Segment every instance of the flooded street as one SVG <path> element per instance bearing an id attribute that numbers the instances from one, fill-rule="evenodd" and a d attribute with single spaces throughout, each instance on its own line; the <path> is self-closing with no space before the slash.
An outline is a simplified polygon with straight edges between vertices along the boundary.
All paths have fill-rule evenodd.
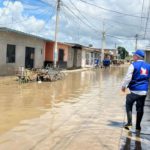
<path id="1" fill-rule="evenodd" d="M 112 67 L 108 69 L 97 69 L 79 72 L 68 73 L 68 74 L 64 80 L 55 82 L 47 82 L 39 84 L 37 83 L 19 84 L 14 79 L 10 82 L 0 79 L 0 135 L 0 150 L 106 150 L 131 149 L 135 149 L 136 146 L 138 150 L 143 149 L 143 150 L 150 149 L 149 145 L 150 141 L 149 135 L 143 134 L 139 137 L 124 132 L 122 128 L 125 120 L 125 112 L 124 108 L 125 100 L 125 95 L 120 90 L 122 80 L 128 67 Z M 150 106 L 146 106 L 146 111 L 150 113 Z M 147 121 L 148 116 L 144 116 L 146 121 Z M 147 130 L 149 130 L 148 123 L 147 125 Z"/>

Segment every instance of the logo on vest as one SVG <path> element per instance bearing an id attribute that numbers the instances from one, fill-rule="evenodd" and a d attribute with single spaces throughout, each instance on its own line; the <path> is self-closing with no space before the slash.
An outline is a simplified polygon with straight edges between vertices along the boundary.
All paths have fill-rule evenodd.
<path id="1" fill-rule="evenodd" d="M 141 75 L 148 75 L 148 70 L 143 68 L 144 67 L 141 67 L 140 74 Z"/>

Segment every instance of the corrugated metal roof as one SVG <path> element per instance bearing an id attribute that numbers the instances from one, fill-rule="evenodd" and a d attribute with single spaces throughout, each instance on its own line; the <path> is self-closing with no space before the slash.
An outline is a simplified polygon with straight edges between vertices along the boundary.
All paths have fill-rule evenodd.
<path id="1" fill-rule="evenodd" d="M 52 40 L 38 36 L 27 33 L 20 31 L 19 31 L 5 27 L 0 27 L 0 31 L 11 32 L 12 32 L 23 35 L 28 36 L 39 39 L 49 42 L 53 41 Z"/>

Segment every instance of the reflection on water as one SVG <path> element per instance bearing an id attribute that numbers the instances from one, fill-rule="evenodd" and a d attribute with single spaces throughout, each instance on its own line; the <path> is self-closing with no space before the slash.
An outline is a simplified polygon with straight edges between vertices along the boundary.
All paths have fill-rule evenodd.
<path id="1" fill-rule="evenodd" d="M 39 84 L 37 83 L 19 84 L 14 81 L 6 82 L 0 79 L 0 132 L 3 136 L 0 136 L 0 149 L 23 149 L 27 150 L 32 149 L 40 149 L 63 150 L 92 149 L 96 150 L 103 149 L 109 149 L 114 150 L 118 148 L 118 143 L 120 135 L 121 124 L 124 112 L 124 99 L 125 95 L 120 92 L 120 85 L 127 68 L 121 67 L 114 67 L 107 69 L 98 69 L 79 72 L 69 73 L 65 79 L 61 81 L 43 83 Z"/>
<path id="2" fill-rule="evenodd" d="M 140 135 L 140 134 L 137 135 L 130 132 L 129 132 L 126 138 L 125 139 L 125 143 L 122 147 L 121 150 L 132 150 L 130 149 L 137 150 L 142 150 L 141 142 Z"/>
<path id="3" fill-rule="evenodd" d="M 37 83 L 19 84 L 13 81 L 5 82 L 7 83 L 0 82 L 0 115 L 0 132 L 2 132 L 6 130 L 19 123 L 20 120 L 28 119 L 34 117 L 39 116 L 44 110 L 49 109 L 52 105 L 52 103 L 58 103 L 63 101 L 67 101 L 67 98 L 73 98 L 77 97 L 84 92 L 84 90 L 90 86 L 94 73 L 94 72 L 83 72 L 79 73 L 74 73 L 67 76 L 65 80 L 60 81 L 56 82 L 45 83 L 39 84 Z"/>

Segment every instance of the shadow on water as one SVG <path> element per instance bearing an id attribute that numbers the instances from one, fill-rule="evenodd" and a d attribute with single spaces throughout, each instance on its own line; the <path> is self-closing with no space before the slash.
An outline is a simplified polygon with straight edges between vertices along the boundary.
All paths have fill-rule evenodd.
<path id="1" fill-rule="evenodd" d="M 108 123 L 109 126 L 118 127 L 123 127 L 123 124 L 125 123 L 121 122 L 113 121 L 109 121 L 109 125 Z"/>
<path id="2" fill-rule="evenodd" d="M 150 105 L 145 105 L 146 107 L 150 107 Z"/>
<path id="3" fill-rule="evenodd" d="M 141 142 L 140 135 L 137 135 L 133 136 L 132 133 L 128 133 L 128 134 L 125 139 L 125 141 L 120 150 L 132 150 L 130 149 L 137 150 L 142 150 Z"/>

